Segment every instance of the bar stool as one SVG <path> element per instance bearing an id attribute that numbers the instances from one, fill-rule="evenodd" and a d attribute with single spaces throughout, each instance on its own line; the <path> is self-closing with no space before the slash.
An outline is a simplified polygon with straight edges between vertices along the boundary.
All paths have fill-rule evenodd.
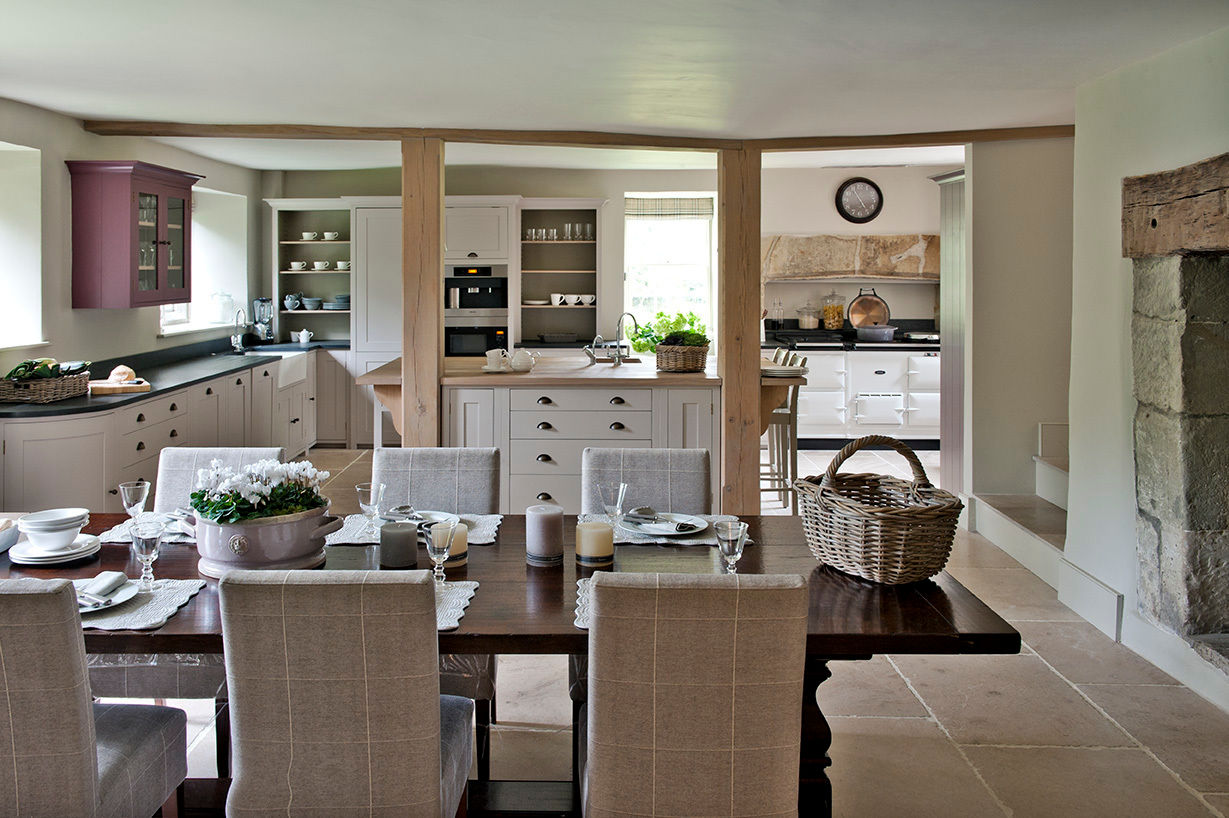
<path id="1" fill-rule="evenodd" d="M 793 513 L 797 513 L 797 502 L 792 483 L 798 478 L 798 446 L 797 421 L 800 386 L 791 386 L 786 400 L 771 413 L 767 432 L 769 461 L 761 467 L 761 494 L 776 493 L 779 501 L 784 507 L 788 494 L 790 507 Z M 809 359 L 794 352 L 784 354 L 779 362 L 783 365 L 805 367 Z"/>

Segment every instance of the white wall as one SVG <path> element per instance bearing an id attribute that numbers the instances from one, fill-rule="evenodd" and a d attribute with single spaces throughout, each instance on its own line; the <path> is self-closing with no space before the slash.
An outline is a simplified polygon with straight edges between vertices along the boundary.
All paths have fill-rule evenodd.
<path id="1" fill-rule="evenodd" d="M 1073 139 L 1060 139 L 974 143 L 966 157 L 971 257 L 968 273 L 972 300 L 966 328 L 966 355 L 971 356 L 967 389 L 971 398 L 970 447 L 965 451 L 966 483 L 976 493 L 1033 494 L 1038 422 L 1062 422 L 1066 419 L 1070 353 Z"/>
<path id="2" fill-rule="evenodd" d="M 205 175 L 204 185 L 216 190 L 247 195 L 249 236 L 259 236 L 259 173 L 207 159 L 142 138 L 128 137 L 100 137 L 85 132 L 76 119 L 21 103 L 0 99 L 0 141 L 40 149 L 42 160 L 42 283 L 44 336 L 51 344 L 34 348 L 0 350 L 0 367 L 5 369 L 21 359 L 35 355 L 69 359 L 102 359 L 226 335 L 226 328 L 196 335 L 159 338 L 159 308 L 152 307 L 130 310 L 73 310 L 71 306 L 71 207 L 70 180 L 65 159 L 135 159 Z M 249 241 L 246 267 L 252 291 L 260 288 L 258 241 Z"/>
<path id="3" fill-rule="evenodd" d="M 29 285 L 39 277 L 41 266 L 41 243 L 39 239 L 41 203 L 41 160 L 38 150 L 0 143 L 0 255 L 4 259 L 0 271 L 0 285 L 6 294 L 4 320 L 0 328 L 0 347 L 42 340 L 44 336 L 41 324 L 42 298 L 41 289 Z"/>
<path id="4" fill-rule="evenodd" d="M 1123 596 L 1127 613 L 1136 611 L 1135 510 L 1131 326 L 1132 270 L 1121 251 L 1121 178 L 1179 167 L 1229 150 L 1229 31 L 1228 27 L 1160 55 L 1082 85 L 1077 90 L 1075 163 L 1070 414 L 1070 446 L 1071 462 L 1066 561 Z M 1098 596 L 1087 583 L 1074 582 L 1059 588 L 1062 600 L 1094 622 L 1105 621 L 1105 595 Z"/>
<path id="5" fill-rule="evenodd" d="M 258 234 L 248 235 L 245 230 L 249 221 L 251 205 L 245 196 L 203 188 L 199 182 L 193 192 L 192 257 L 194 283 L 191 308 L 192 323 L 211 322 L 219 319 L 233 323 L 235 308 L 242 306 L 248 318 L 252 319 L 251 301 L 248 296 L 249 287 L 248 262 L 250 245 L 262 243 Z M 233 307 L 220 316 L 217 302 L 213 296 L 216 291 L 231 296 Z M 207 270 L 210 286 L 196 286 Z"/>

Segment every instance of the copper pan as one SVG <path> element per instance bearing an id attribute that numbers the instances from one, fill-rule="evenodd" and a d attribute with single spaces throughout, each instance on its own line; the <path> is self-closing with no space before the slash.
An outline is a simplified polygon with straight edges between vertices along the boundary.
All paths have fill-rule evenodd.
<path id="1" fill-rule="evenodd" d="M 859 295 L 852 300 L 848 307 L 848 315 L 851 325 L 856 328 L 867 326 L 886 325 L 890 318 L 890 311 L 886 302 L 876 294 L 874 288 L 859 288 Z"/>

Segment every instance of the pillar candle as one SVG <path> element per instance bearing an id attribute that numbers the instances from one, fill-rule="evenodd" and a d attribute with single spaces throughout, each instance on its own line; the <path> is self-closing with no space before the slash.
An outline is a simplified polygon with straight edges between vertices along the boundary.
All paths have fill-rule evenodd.
<path id="1" fill-rule="evenodd" d="M 529 564 L 546 567 L 561 565 L 563 557 L 563 513 L 561 507 L 554 505 L 535 505 L 526 508 L 526 559 Z"/>
<path id="2" fill-rule="evenodd" d="M 468 526 L 463 523 L 458 523 L 455 528 L 453 538 L 448 557 L 445 563 L 445 568 L 467 566 L 468 554 Z"/>
<path id="3" fill-rule="evenodd" d="M 576 559 L 578 564 L 585 567 L 605 567 L 613 564 L 613 546 L 614 530 L 610 524 L 603 522 L 579 522 L 576 528 Z"/>
<path id="4" fill-rule="evenodd" d="M 379 538 L 380 542 L 379 549 L 380 565 L 385 568 L 398 569 L 417 569 L 417 524 L 413 522 L 388 522 L 381 527 Z"/>

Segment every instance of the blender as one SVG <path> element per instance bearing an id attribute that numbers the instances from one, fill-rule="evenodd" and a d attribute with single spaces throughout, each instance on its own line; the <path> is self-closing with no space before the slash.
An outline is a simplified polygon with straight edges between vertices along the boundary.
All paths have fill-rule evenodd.
<path id="1" fill-rule="evenodd" d="M 272 325 L 274 310 L 272 299 L 268 297 L 254 298 L 253 305 L 253 332 L 261 342 L 274 340 L 274 335 Z"/>

